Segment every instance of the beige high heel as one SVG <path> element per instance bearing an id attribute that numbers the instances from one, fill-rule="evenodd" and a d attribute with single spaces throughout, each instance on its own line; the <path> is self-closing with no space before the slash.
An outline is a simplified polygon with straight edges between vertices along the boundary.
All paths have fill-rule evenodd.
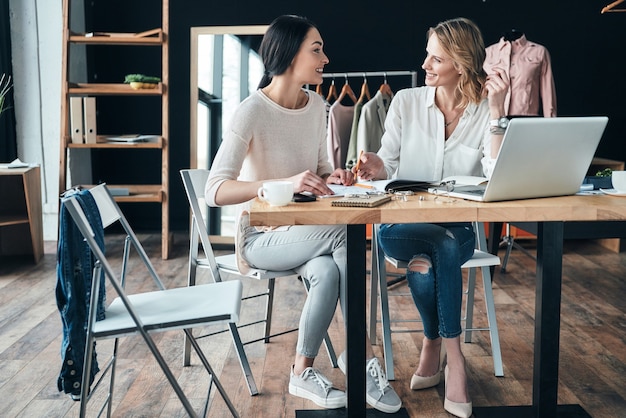
<path id="1" fill-rule="evenodd" d="M 451 414 L 457 417 L 462 418 L 467 418 L 471 417 L 472 413 L 472 402 L 465 403 L 457 402 L 450 401 L 447 397 L 448 368 L 446 364 L 444 373 L 445 377 L 444 392 L 444 409 Z"/>
<path id="2" fill-rule="evenodd" d="M 446 352 L 445 345 L 442 338 L 439 359 L 439 369 L 434 375 L 425 377 L 414 374 L 412 375 L 410 385 L 410 389 L 415 390 L 419 390 L 433 387 L 438 385 L 441 381 L 443 366 L 446 356 Z"/>

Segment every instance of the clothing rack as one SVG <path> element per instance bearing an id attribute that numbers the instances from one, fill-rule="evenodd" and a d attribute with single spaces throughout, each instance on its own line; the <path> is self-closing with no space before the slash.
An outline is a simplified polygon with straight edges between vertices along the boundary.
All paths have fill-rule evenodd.
<path id="1" fill-rule="evenodd" d="M 367 71 L 363 72 L 354 72 L 332 73 L 324 73 L 322 78 L 338 78 L 342 77 L 346 78 L 365 77 L 376 77 L 399 76 L 411 76 L 411 86 L 416 88 L 417 84 L 417 71 Z"/>
<path id="2" fill-rule="evenodd" d="M 383 77 L 384 81 L 377 91 L 371 104 L 375 106 L 374 113 L 380 112 L 376 107 L 385 103 L 385 113 L 394 94 L 388 82 L 388 77 L 397 76 L 409 76 L 411 80 L 411 87 L 417 87 L 417 71 L 360 71 L 360 72 L 322 73 L 323 79 L 332 79 L 328 93 L 325 98 L 326 102 L 332 104 L 328 109 L 328 152 L 331 165 L 336 168 L 350 168 L 357 159 L 357 144 L 358 139 L 357 125 L 360 121 L 361 109 L 366 108 L 370 113 L 370 94 L 368 86 L 368 77 Z M 370 142 L 375 143 L 375 150 L 380 146 L 380 137 L 384 131 L 379 118 L 370 122 L 374 132 L 370 135 L 363 135 L 361 139 L 368 144 L 362 144 L 361 149 L 370 150 Z M 348 78 L 358 78 L 363 80 L 360 97 L 357 97 L 350 86 Z M 355 105 L 351 108 L 343 106 L 337 107 L 344 98 L 348 98 Z M 322 90 L 322 82 L 316 86 L 316 92 L 324 97 Z M 334 78 L 345 78 L 345 83 L 336 83 Z"/>

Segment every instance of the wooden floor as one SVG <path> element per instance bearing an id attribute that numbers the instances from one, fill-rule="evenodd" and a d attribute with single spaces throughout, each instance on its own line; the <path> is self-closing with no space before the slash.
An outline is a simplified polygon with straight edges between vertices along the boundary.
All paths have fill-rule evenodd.
<path id="1" fill-rule="evenodd" d="M 559 401 L 563 404 L 580 404 L 595 418 L 626 417 L 626 254 L 615 254 L 587 241 L 569 241 L 564 254 Z M 56 381 L 60 368 L 61 320 L 55 304 L 55 243 L 47 243 L 44 260 L 35 266 L 26 258 L 0 258 L 0 400 L 0 417 L 78 417 L 78 404 L 57 390 Z M 502 379 L 494 376 L 488 335 L 478 332 L 472 344 L 462 344 L 468 366 L 470 394 L 475 406 L 530 404 L 532 389 L 534 286 L 534 261 L 520 251 L 513 251 L 505 275 L 497 271 L 493 280 L 505 375 Z M 288 378 L 295 347 L 296 333 L 279 336 L 269 344 L 259 343 L 248 345 L 247 350 L 260 395 L 250 397 L 229 338 L 226 334 L 199 340 L 242 417 L 293 417 L 297 409 L 316 409 L 315 405 L 288 394 Z M 138 336 L 122 340 L 114 403 L 114 417 L 173 417 L 185 415 L 175 395 Z M 392 384 L 401 397 L 410 417 L 448 417 L 443 408 L 443 386 L 417 392 L 408 389 L 409 379 L 418 362 L 421 335 L 417 333 L 394 333 L 397 378 Z M 207 378 L 194 356 L 192 366 L 183 368 L 181 355 L 182 339 L 179 333 L 163 333 L 156 337 L 159 347 L 197 406 L 207 387 Z M 187 244 L 184 235 L 177 235 L 172 258 L 166 262 L 160 259 L 160 236 L 139 235 L 164 280 L 169 286 L 182 286 L 186 284 Z M 277 280 L 275 330 L 296 327 L 305 291 L 296 279 Z M 315 364 L 338 386 L 344 387 L 344 377 L 338 369 L 331 369 L 326 353 L 321 353 Z M 417 312 L 409 298 L 399 297 L 392 300 L 392 315 L 417 317 Z M 344 348 L 341 317 L 337 314 L 329 332 L 338 353 Z M 245 303 L 242 314 L 245 320 L 261 312 L 260 301 Z M 209 417 L 228 416 L 223 401 L 215 396 Z M 484 321 L 481 292 L 478 288 L 476 321 Z M 97 351 L 101 360 L 110 349 L 110 341 L 98 342 Z M 258 290 L 264 283 L 245 281 L 244 292 Z M 112 241 L 107 250 L 111 256 L 119 248 L 119 238 L 108 236 Z M 246 329 L 242 337 L 258 333 L 258 329 Z M 534 251 L 532 240 L 523 244 Z M 374 351 L 381 355 L 380 340 Z"/>

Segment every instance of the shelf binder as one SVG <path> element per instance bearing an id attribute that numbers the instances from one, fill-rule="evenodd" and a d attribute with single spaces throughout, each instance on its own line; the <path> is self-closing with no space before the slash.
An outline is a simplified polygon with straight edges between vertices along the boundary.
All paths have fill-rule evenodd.
<path id="1" fill-rule="evenodd" d="M 391 195 L 362 195 L 362 197 L 344 197 L 340 199 L 334 200 L 331 202 L 331 206 L 350 207 L 366 207 L 370 208 L 378 206 L 383 204 L 391 200 Z"/>
<path id="2" fill-rule="evenodd" d="M 85 143 L 90 144 L 96 144 L 96 106 L 95 97 L 84 97 L 83 99 L 84 133 Z"/>
<path id="3" fill-rule="evenodd" d="M 83 99 L 80 97 L 70 97 L 70 117 L 71 139 L 72 143 L 83 143 Z"/>

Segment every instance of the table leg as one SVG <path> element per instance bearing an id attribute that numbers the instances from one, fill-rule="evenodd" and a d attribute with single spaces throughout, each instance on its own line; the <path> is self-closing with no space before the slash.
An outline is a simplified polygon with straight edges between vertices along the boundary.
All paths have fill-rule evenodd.
<path id="1" fill-rule="evenodd" d="M 562 280 L 563 222 L 551 222 L 549 223 L 539 223 L 538 228 L 539 233 L 537 247 L 538 253 L 536 279 L 535 323 L 534 350 L 533 399 L 533 406 L 537 407 L 538 416 L 556 416 L 558 381 L 561 287 Z"/>
<path id="2" fill-rule="evenodd" d="M 296 417 L 300 418 L 315 417 L 366 417 L 365 386 L 365 343 L 366 339 L 365 304 L 366 292 L 365 288 L 366 280 L 366 240 L 365 225 L 347 225 L 347 246 L 348 250 L 347 265 L 347 279 L 345 299 L 345 313 L 347 360 L 346 365 L 347 369 L 346 390 L 348 394 L 347 409 L 296 411 Z"/>
<path id="3" fill-rule="evenodd" d="M 347 281 L 345 303 L 346 318 L 345 323 L 346 327 L 347 363 L 347 369 L 348 417 L 365 417 L 365 367 L 366 315 L 366 236 L 365 225 L 348 225 L 347 230 L 348 255 L 347 270 Z"/>
<path id="4" fill-rule="evenodd" d="M 535 320 L 533 384 L 532 406 L 474 407 L 474 415 L 479 418 L 488 417 L 499 417 L 506 413 L 507 418 L 536 417 L 548 418 L 557 417 L 592 417 L 578 405 L 557 405 L 560 319 L 563 243 L 564 222 L 545 222 L 538 224 Z"/>

